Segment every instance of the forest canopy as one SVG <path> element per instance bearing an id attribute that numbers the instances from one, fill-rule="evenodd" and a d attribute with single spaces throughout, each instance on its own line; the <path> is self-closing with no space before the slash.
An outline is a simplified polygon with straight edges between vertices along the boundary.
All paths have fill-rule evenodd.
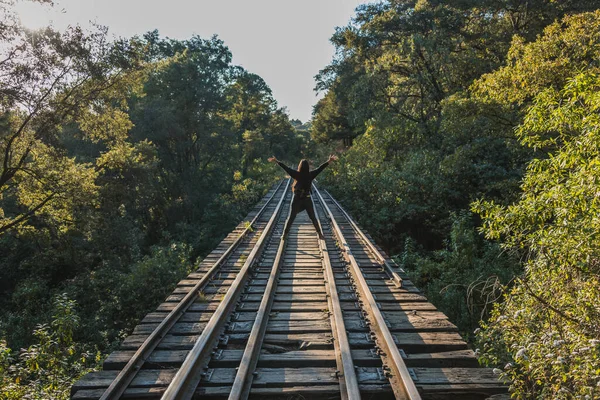
<path id="1" fill-rule="evenodd" d="M 62 32 L 49 28 L 33 31 L 20 26 L 11 1 L 2 1 L 0 76 L 0 298 L 0 397 L 19 399 L 25 396 L 66 398 L 71 381 L 98 362 L 152 309 L 239 221 L 280 175 L 265 160 L 275 152 L 282 159 L 298 159 L 307 144 L 308 132 L 297 132 L 261 77 L 232 64 L 230 51 L 218 37 L 175 40 L 162 37 L 156 31 L 128 39 L 111 40 L 107 28 L 97 27 L 90 32 L 74 26 Z"/>
<path id="2" fill-rule="evenodd" d="M 433 303 L 446 313 L 479 348 L 482 363 L 494 367 L 510 384 L 513 398 L 598 398 L 600 355 L 598 256 L 597 161 L 600 142 L 597 137 L 600 2 L 586 1 L 551 2 L 475 1 L 386 1 L 359 7 L 350 25 L 338 29 L 331 39 L 337 50 L 335 60 L 317 75 L 317 89 L 325 93 L 314 109 L 311 137 L 325 147 L 341 142 L 347 148 L 327 182 L 332 191 L 392 253 Z"/>
<path id="3" fill-rule="evenodd" d="M 476 349 L 482 364 L 490 366 L 509 383 L 512 397 L 520 399 L 600 398 L 600 250 L 599 246 L 600 140 L 600 1 L 432 0 L 387 0 L 359 6 L 349 25 L 337 28 L 331 40 L 336 50 L 334 59 L 317 74 L 315 89 L 323 95 L 314 107 L 312 121 L 290 120 L 285 108 L 280 108 L 264 78 L 233 64 L 231 52 L 219 37 L 173 40 L 153 31 L 132 38 L 110 39 L 107 27 L 28 30 L 19 23 L 12 0 L 0 0 L 0 361 L 0 398 L 68 398 L 70 383 L 99 363 L 245 215 L 282 174 L 265 160 L 272 155 L 288 161 L 338 152 L 341 158 L 318 179 L 396 260 L 433 304 L 444 312 Z"/>

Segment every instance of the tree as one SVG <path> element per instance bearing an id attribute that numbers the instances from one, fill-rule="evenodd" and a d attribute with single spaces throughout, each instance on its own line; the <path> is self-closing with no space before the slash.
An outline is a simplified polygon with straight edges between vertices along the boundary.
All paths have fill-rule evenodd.
<path id="1" fill-rule="evenodd" d="M 13 22 L 14 15 L 7 11 L 0 23 L 0 36 L 3 44 L 0 57 L 0 75 L 2 79 L 0 90 L 0 195 L 0 235 L 27 222 L 35 215 L 63 230 L 74 217 L 73 210 L 79 203 L 93 204 L 97 189 L 94 181 L 101 166 L 90 163 L 80 163 L 67 155 L 60 145 L 62 128 L 70 124 L 79 125 L 83 138 L 104 144 L 106 152 L 124 141 L 131 126 L 126 111 L 124 99 L 138 88 L 141 76 L 141 63 L 137 56 L 138 46 L 135 42 L 121 41 L 108 44 L 104 27 L 89 35 L 76 27 L 61 33 L 49 28 L 38 31 L 30 31 Z M 13 3 L 3 2 L 3 8 Z"/>
<path id="2" fill-rule="evenodd" d="M 598 396 L 597 377 L 600 361 L 598 354 L 600 333 L 598 305 L 600 299 L 598 227 L 599 208 L 597 198 L 600 174 L 600 129 L 598 93 L 600 86 L 600 70 L 596 63 L 599 43 L 597 33 L 600 11 L 565 18 L 546 29 L 544 36 L 527 45 L 516 39 L 510 52 L 517 56 L 505 67 L 482 79 L 477 86 L 499 101 L 530 104 L 516 133 L 523 145 L 544 150 L 545 157 L 531 160 L 523 179 L 521 196 L 515 203 L 505 206 L 489 201 L 478 201 L 472 206 L 483 218 L 483 230 L 489 238 L 500 240 L 506 249 L 525 256 L 524 272 L 506 292 L 504 302 L 496 305 L 491 319 L 483 325 L 480 340 L 485 348 L 483 358 L 487 363 L 504 365 L 503 376 L 510 379 L 513 396 L 517 398 L 594 398 Z M 582 64 L 588 68 L 582 73 Z"/>
<path id="3" fill-rule="evenodd" d="M 52 323 L 38 326 L 34 332 L 36 342 L 17 354 L 8 347 L 5 341 L 0 341 L 0 397 L 7 400 L 27 398 L 39 398 L 68 399 L 71 383 L 76 379 L 91 371 L 91 367 L 98 361 L 95 354 L 89 352 L 73 341 L 73 336 L 80 323 L 80 319 L 75 311 L 76 303 L 63 294 L 54 297 L 54 310 Z"/>
<path id="4" fill-rule="evenodd" d="M 346 135 L 352 138 L 352 147 L 346 149 L 330 175 L 321 179 L 390 253 L 405 254 L 407 243 L 412 243 L 414 262 L 407 264 L 407 270 L 429 297 L 438 301 L 436 305 L 451 315 L 460 315 L 456 309 L 468 309 L 467 291 L 441 296 L 439 283 L 432 276 L 452 288 L 496 279 L 504 285 L 511 280 L 505 269 L 515 258 L 503 252 L 496 258 L 490 256 L 497 246 L 485 240 L 475 240 L 468 246 L 477 257 L 463 257 L 460 250 L 450 250 L 457 216 L 470 216 L 470 204 L 482 196 L 504 206 L 517 200 L 521 190 L 519 184 L 528 162 L 535 157 L 544 157 L 549 147 L 523 147 L 513 129 L 523 122 L 526 109 L 535 95 L 549 85 L 560 89 L 574 69 L 597 65 L 595 45 L 598 27 L 587 14 L 575 14 L 600 7 L 600 2 L 576 1 L 555 2 L 542 0 L 530 2 L 485 0 L 427 1 L 390 0 L 361 6 L 348 26 L 339 28 L 331 39 L 337 50 L 334 59 L 317 77 L 317 89 L 327 93 L 315 108 L 312 136 L 324 142 L 340 141 Z M 562 27 L 553 21 L 571 14 L 583 24 L 568 25 L 569 35 L 561 37 Z M 465 235 L 475 235 L 480 220 L 474 215 L 472 225 L 463 224 Z M 474 319 L 458 318 L 460 329 L 469 329 Z M 448 275 L 463 260 L 469 260 L 467 269 Z M 448 306 L 458 294 L 464 295 L 461 306 Z M 486 317 L 489 307 L 483 306 L 472 313 Z M 537 36 L 543 34 L 546 39 L 529 45 Z M 518 264 L 511 272 L 521 270 Z"/>
<path id="5" fill-rule="evenodd" d="M 326 103 L 315 109 L 315 121 L 321 121 L 316 137 L 323 139 L 329 136 L 325 132 L 336 132 L 336 127 L 348 125 L 355 135 L 364 133 L 367 121 L 374 119 L 380 124 L 415 123 L 426 139 L 426 143 L 434 145 L 439 143 L 442 103 L 445 98 L 466 88 L 483 73 L 490 72 L 503 63 L 514 34 L 531 41 L 544 27 L 563 15 L 598 8 L 599 2 L 578 0 L 557 3 L 543 0 L 533 2 L 507 1 L 427 1 L 390 0 L 358 7 L 356 16 L 348 26 L 337 29 L 331 40 L 336 48 L 336 56 L 333 62 L 317 75 L 317 89 L 329 92 L 332 97 L 321 102 Z M 326 128 L 328 119 L 331 126 Z"/>
<path id="6" fill-rule="evenodd" d="M 349 122 L 347 115 L 343 114 L 344 107 L 341 106 L 335 96 L 333 91 L 330 91 L 321 99 L 317 103 L 314 108 L 314 116 L 311 128 L 311 137 L 318 143 L 323 143 L 334 140 L 342 140 L 345 146 L 350 147 L 352 144 L 353 138 L 357 136 Z"/>

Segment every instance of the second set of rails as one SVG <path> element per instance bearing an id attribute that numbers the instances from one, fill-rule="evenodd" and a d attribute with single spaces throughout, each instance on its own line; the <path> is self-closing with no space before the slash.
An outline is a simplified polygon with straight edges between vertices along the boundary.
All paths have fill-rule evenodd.
<path id="1" fill-rule="evenodd" d="M 399 300 L 415 313 L 435 315 L 434 329 L 453 331 L 453 325 L 444 318 L 437 318 L 438 310 L 428 308 L 424 298 L 410 282 L 403 282 L 400 272 L 370 240 L 331 196 L 314 186 L 312 199 L 325 239 L 319 239 L 305 213 L 300 214 L 286 241 L 281 236 L 289 213 L 292 194 L 289 180 L 284 180 L 270 192 L 248 219 L 226 238 L 199 266 L 198 270 L 187 277 L 155 312 L 149 314 L 125 341 L 121 350 L 111 354 L 104 364 L 104 369 L 83 379 L 74 386 L 72 399 L 158 398 L 165 399 L 216 398 L 245 399 L 249 397 L 326 398 L 358 399 L 373 396 L 380 398 L 421 399 L 414 380 L 415 372 L 405 364 L 406 355 L 398 347 L 398 332 L 415 328 L 398 305 Z"/>

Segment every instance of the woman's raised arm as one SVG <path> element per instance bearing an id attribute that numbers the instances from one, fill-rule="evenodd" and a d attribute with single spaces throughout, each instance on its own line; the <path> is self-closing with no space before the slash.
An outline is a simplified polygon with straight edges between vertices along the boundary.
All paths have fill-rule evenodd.
<path id="1" fill-rule="evenodd" d="M 289 176 L 297 180 L 299 175 L 298 171 L 295 170 L 290 168 L 281 162 L 274 156 L 273 156 L 268 159 L 269 162 L 275 162 L 289 174 Z"/>

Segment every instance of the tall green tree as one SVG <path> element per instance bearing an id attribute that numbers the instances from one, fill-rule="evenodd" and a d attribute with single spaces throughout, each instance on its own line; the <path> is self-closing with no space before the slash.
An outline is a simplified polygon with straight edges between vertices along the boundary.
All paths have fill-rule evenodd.
<path id="1" fill-rule="evenodd" d="M 77 302 L 82 322 L 75 334 L 75 340 L 97 346 L 102 352 L 114 345 L 141 316 L 155 306 L 191 268 L 231 230 L 277 178 L 277 171 L 264 161 L 275 151 L 280 157 L 297 156 L 304 141 L 292 128 L 285 110 L 278 107 L 267 84 L 256 75 L 232 65 L 230 51 L 219 38 L 178 40 L 162 38 L 157 31 L 127 40 L 109 42 L 104 28 L 87 33 L 74 26 L 61 33 L 51 30 L 29 31 L 19 26 L 13 13 L 2 38 L 6 58 L 2 64 L 0 137 L 2 185 L 0 195 L 0 332 L 10 348 L 26 347 L 37 339 L 32 334 L 38 325 L 52 317 L 52 295 L 65 292 Z M 10 12 L 13 2 L 1 2 Z M 138 292 L 140 286 L 152 293 Z"/>
<path id="2" fill-rule="evenodd" d="M 324 182 L 374 236 L 393 254 L 406 255 L 404 265 L 421 288 L 467 332 L 477 327 L 477 316 L 485 317 L 490 308 L 484 304 L 470 310 L 471 318 L 462 318 L 457 310 L 466 310 L 474 292 L 469 290 L 459 291 L 458 287 L 488 287 L 492 298 L 496 297 L 500 283 L 505 285 L 520 268 L 514 258 L 486 240 L 458 241 L 454 239 L 475 236 L 480 221 L 477 215 L 469 215 L 471 202 L 484 197 L 506 206 L 518 198 L 525 167 L 532 158 L 545 156 L 546 148 L 522 146 L 514 130 L 523 120 L 526 110 L 536 93 L 549 85 L 558 88 L 563 86 L 570 67 L 563 64 L 565 55 L 581 68 L 594 62 L 595 52 L 587 45 L 598 32 L 593 23 L 572 30 L 572 40 L 557 39 L 562 28 L 552 23 L 563 16 L 598 9 L 600 2 L 580 1 L 400 1 L 391 0 L 360 6 L 349 26 L 338 29 L 331 39 L 337 50 L 334 61 L 317 75 L 317 89 L 327 93 L 314 109 L 312 137 L 330 147 L 341 142 L 345 153 Z M 552 35 L 545 30 L 548 25 L 556 39 L 528 46 L 539 34 Z M 458 260 L 466 260 L 465 270 L 455 268 Z M 494 263 L 491 255 L 495 250 L 500 254 Z M 457 296 L 462 296 L 462 306 L 456 306 Z M 512 261 L 511 273 L 504 273 Z"/>
<path id="3" fill-rule="evenodd" d="M 600 296 L 597 260 L 600 254 L 598 244 L 598 168 L 600 157 L 600 121 L 598 117 L 598 91 L 600 83 L 598 62 L 600 11 L 569 17 L 548 27 L 537 41 L 527 44 L 515 39 L 510 52 L 513 56 L 506 66 L 478 81 L 476 88 L 495 101 L 512 104 L 526 104 L 523 121 L 516 130 L 522 145 L 540 149 L 544 155 L 529 162 L 522 184 L 522 193 L 517 201 L 509 205 L 501 205 L 489 200 L 476 202 L 472 208 L 483 216 L 484 231 L 489 238 L 501 240 L 506 249 L 524 257 L 524 272 L 507 291 L 505 301 L 496 306 L 492 317 L 480 335 L 486 362 L 503 365 L 503 375 L 510 380 L 513 396 L 521 399 L 540 398 L 598 398 L 598 381 L 600 338 L 599 316 L 597 306 Z"/>
<path id="4" fill-rule="evenodd" d="M 62 129 L 69 124 L 79 125 L 81 135 L 89 140 L 102 143 L 107 153 L 124 141 L 131 126 L 126 111 L 125 98 L 139 88 L 141 76 L 141 62 L 135 55 L 139 50 L 136 42 L 122 41 L 108 44 L 103 27 L 89 34 L 78 28 L 71 28 L 61 33 L 49 28 L 33 31 L 20 27 L 8 6 L 13 2 L 2 2 L 4 20 L 0 21 L 0 36 L 3 45 L 0 56 L 0 75 L 2 79 L 0 90 L 0 202 L 0 235 L 25 224 L 34 216 L 49 223 L 53 229 L 65 230 L 76 217 L 74 210 L 81 204 L 93 205 L 97 189 L 94 181 L 100 167 L 92 163 L 80 163 L 67 155 L 60 143 Z"/>

